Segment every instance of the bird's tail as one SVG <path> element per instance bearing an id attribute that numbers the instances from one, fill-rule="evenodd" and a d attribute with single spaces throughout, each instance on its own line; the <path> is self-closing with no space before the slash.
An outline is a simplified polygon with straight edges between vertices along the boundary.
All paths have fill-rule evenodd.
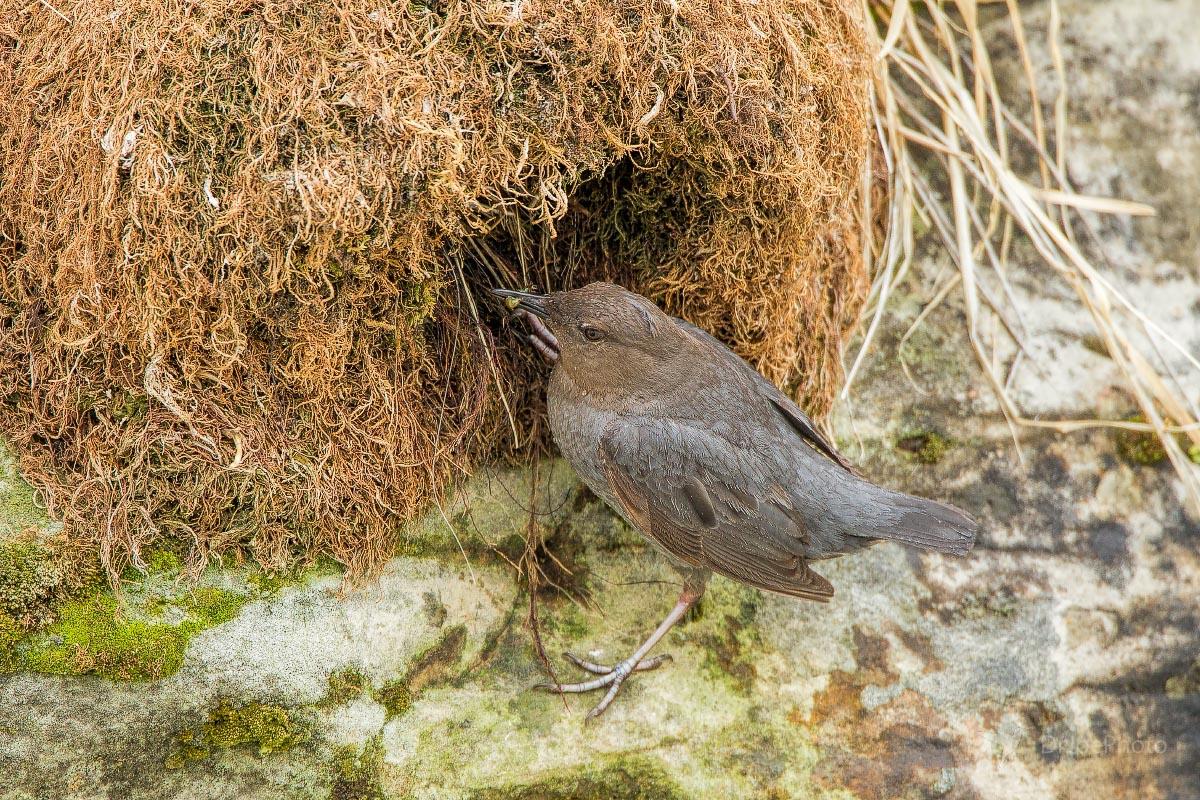
<path id="1" fill-rule="evenodd" d="M 879 538 L 897 541 L 924 549 L 960 555 L 966 554 L 974 544 L 979 528 L 978 523 L 963 511 L 949 505 L 896 492 L 888 492 L 889 512 L 872 534 Z"/>

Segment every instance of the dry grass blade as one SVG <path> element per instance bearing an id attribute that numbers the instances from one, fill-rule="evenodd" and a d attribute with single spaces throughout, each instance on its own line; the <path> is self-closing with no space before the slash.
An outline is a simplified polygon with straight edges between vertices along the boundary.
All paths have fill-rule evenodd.
<path id="1" fill-rule="evenodd" d="M 1200 382 L 1200 360 L 1132 301 L 1105 270 L 1093 263 L 1076 241 L 1073 226 L 1089 227 L 1079 212 L 1139 215 L 1155 213 L 1142 203 L 1081 195 L 1065 180 L 1067 100 L 1064 60 L 1057 41 L 1061 20 L 1056 1 L 1049 4 L 1048 53 L 1059 88 L 1053 104 L 1053 124 L 1047 127 L 1034 79 L 1034 65 L 1020 8 L 1015 0 L 1004 2 L 1031 101 L 1029 119 L 1021 119 L 1005 102 L 992 73 L 976 1 L 958 0 L 954 3 L 863 0 L 875 58 L 873 109 L 891 170 L 889 185 L 894 205 L 889 228 L 873 269 L 875 280 L 867 307 L 867 327 L 842 392 L 845 396 L 877 332 L 884 304 L 913 258 L 912 221 L 917 214 L 934 222 L 933 228 L 954 257 L 960 277 L 939 292 L 939 302 L 951 288 L 962 292 L 971 346 L 1006 418 L 1015 428 L 1034 427 L 1067 431 L 1100 425 L 1156 432 L 1193 505 L 1200 513 L 1200 469 L 1181 448 L 1181 438 L 1200 446 L 1200 421 L 1195 406 L 1182 387 Z M 987 290 L 988 275 L 1004 288 L 1003 299 L 1019 321 L 1019 312 L 1004 263 L 1013 230 L 1022 233 L 1086 311 L 1146 422 L 1091 420 L 1037 420 L 1023 413 L 1009 391 L 1013 372 L 999 355 L 1002 345 L 1018 360 L 1024 351 L 998 297 Z M 1009 131 L 1036 156 L 1039 185 L 1031 185 L 1011 163 Z M 928 185 L 932 182 L 948 188 L 948 211 Z M 984 342 L 984 327 L 992 331 L 991 343 Z M 991 239 L 1001 232 L 999 251 Z M 922 177 L 932 169 L 941 175 Z"/>

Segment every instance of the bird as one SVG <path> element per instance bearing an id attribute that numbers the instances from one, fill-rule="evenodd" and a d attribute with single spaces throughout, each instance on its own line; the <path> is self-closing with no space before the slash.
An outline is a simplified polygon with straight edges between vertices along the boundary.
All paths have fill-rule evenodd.
<path id="1" fill-rule="evenodd" d="M 594 282 L 580 288 L 544 294 L 497 288 L 491 291 L 529 326 L 528 343 L 553 367 L 546 390 L 549 422 L 555 444 L 585 484 L 661 552 L 683 580 L 677 602 L 662 622 L 629 657 L 613 665 L 596 664 L 566 652 L 565 658 L 595 678 L 574 684 L 544 683 L 536 687 L 564 694 L 607 690 L 585 719 L 591 720 L 605 712 L 631 673 L 659 668 L 669 656 L 648 657 L 651 650 L 703 595 L 713 573 L 764 590 L 806 600 L 829 602 L 835 590 L 811 563 L 852 553 L 885 539 L 927 550 L 965 556 L 980 528 L 971 516 L 952 506 L 898 492 L 870 482 L 855 469 L 790 398 L 711 334 L 662 310 L 649 299 L 611 283 Z"/>

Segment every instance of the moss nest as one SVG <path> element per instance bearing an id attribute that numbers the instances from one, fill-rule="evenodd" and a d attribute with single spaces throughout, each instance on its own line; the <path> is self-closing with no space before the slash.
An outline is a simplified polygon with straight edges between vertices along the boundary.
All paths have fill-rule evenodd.
<path id="1" fill-rule="evenodd" d="M 496 283 L 558 289 L 605 277 L 641 290 L 725 339 L 818 414 L 825 410 L 840 378 L 839 347 L 866 294 L 857 193 L 867 148 L 867 52 L 857 3 L 850 0 L 576 3 L 349 0 L 337 4 L 203 0 L 179 6 L 158 0 L 55 0 L 61 14 L 27 14 L 5 0 L 0 13 L 0 355 L 0 431 L 18 450 L 21 469 L 70 536 L 117 574 L 159 539 L 182 541 L 190 570 L 219 553 L 246 552 L 272 568 L 324 552 L 362 573 L 394 551 L 403 521 L 480 459 L 511 456 L 515 444 L 542 440 L 539 368 L 512 337 L 482 290 Z"/>

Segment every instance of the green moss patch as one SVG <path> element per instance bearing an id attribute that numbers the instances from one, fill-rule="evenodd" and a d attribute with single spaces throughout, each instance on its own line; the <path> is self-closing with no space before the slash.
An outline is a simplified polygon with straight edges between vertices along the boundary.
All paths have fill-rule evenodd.
<path id="1" fill-rule="evenodd" d="M 261 595 L 271 595 L 288 586 L 299 586 L 320 577 L 344 575 L 345 570 L 338 562 L 329 557 L 321 556 L 302 564 L 298 564 L 288 569 L 276 570 L 268 570 L 253 565 L 245 577 L 246 582 Z"/>
<path id="2" fill-rule="evenodd" d="M 23 632 L 12 617 L 0 611 L 0 676 L 15 670 L 17 665 L 16 645 Z"/>
<path id="3" fill-rule="evenodd" d="M 175 553 L 169 550 L 157 550 L 151 554 L 147 561 L 148 572 L 152 574 L 178 574 L 182 569 L 182 563 L 180 557 Z"/>
<path id="4" fill-rule="evenodd" d="M 46 602 L 61 581 L 61 577 L 49 551 L 29 537 L 21 537 L 0 542 L 0 609 L 14 615 L 19 614 L 36 605 Z"/>
<path id="5" fill-rule="evenodd" d="M 91 568 L 80 569 L 78 564 L 69 570 L 65 565 L 66 561 L 55 552 L 54 543 L 58 540 L 45 540 L 32 532 L 0 540 L 0 612 L 5 612 L 27 628 L 44 623 L 51 615 L 49 609 L 53 603 L 97 584 L 100 564 L 94 563 Z"/>
<path id="6" fill-rule="evenodd" d="M 688 796 L 677 783 L 673 781 L 660 763 L 648 757 L 639 755 L 610 758 L 580 769 L 554 770 L 536 774 L 530 782 L 480 789 L 470 795 L 474 800 L 680 800 Z"/>
<path id="7" fill-rule="evenodd" d="M 753 655 L 761 646 L 758 630 L 752 624 L 762 603 L 762 595 L 758 590 L 740 585 L 731 585 L 735 597 L 720 599 L 723 613 L 711 616 L 711 623 L 704 624 L 691 636 L 704 650 L 705 670 L 715 677 L 723 674 L 730 679 L 734 688 L 743 693 L 749 692 L 757 675 Z M 715 600 L 719 594 L 724 594 L 723 586 L 712 592 Z"/>
<path id="8" fill-rule="evenodd" d="M 293 721 L 288 711 L 282 707 L 257 703 L 235 706 L 224 700 L 211 713 L 204 727 L 205 739 L 214 747 L 224 749 L 245 746 L 255 748 L 260 755 L 285 750 L 308 737 Z"/>
<path id="9" fill-rule="evenodd" d="M 162 547 L 146 554 L 144 571 L 128 569 L 123 579 L 128 588 L 121 603 L 107 587 L 101 588 L 99 562 L 90 570 L 78 570 L 78 559 L 59 557 L 59 540 L 29 533 L 0 541 L 0 614 L 17 626 L 17 634 L 9 635 L 3 659 L 7 671 L 25 670 L 56 675 L 93 674 L 116 680 L 144 680 L 164 677 L 180 669 L 188 641 L 202 630 L 227 622 L 236 616 L 252 591 L 240 592 L 214 586 L 180 587 L 178 579 L 183 568 L 179 554 Z"/>
<path id="10" fill-rule="evenodd" d="M 306 727 L 295 719 L 290 711 L 284 707 L 260 703 L 237 705 L 223 699 L 210 712 L 207 720 L 201 727 L 184 729 L 177 735 L 175 746 L 166 761 L 166 767 L 174 769 L 182 767 L 189 763 L 206 759 L 217 751 L 235 748 L 249 748 L 264 756 L 287 750 L 310 737 Z"/>
<path id="11" fill-rule="evenodd" d="M 354 668 L 347 668 L 330 674 L 328 678 L 329 689 L 321 704 L 329 707 L 341 705 L 362 695 L 371 689 L 370 681 L 362 672 Z"/>
<path id="12" fill-rule="evenodd" d="M 1119 429 L 1116 433 L 1116 438 L 1115 442 L 1117 453 L 1121 459 L 1132 465 L 1149 466 L 1159 464 L 1167 458 L 1166 450 L 1158 436 L 1152 432 L 1135 431 Z M 1146 422 L 1145 417 L 1138 415 L 1127 417 L 1130 422 Z"/>
<path id="13" fill-rule="evenodd" d="M 584 638 L 589 632 L 587 616 L 578 603 L 568 600 L 564 600 L 557 603 L 562 609 L 556 613 L 548 614 L 542 617 L 541 622 L 544 631 L 558 635 L 569 641 L 578 641 Z"/>
<path id="14" fill-rule="evenodd" d="M 160 678 L 175 673 L 182 664 L 184 653 L 191 638 L 203 630 L 230 620 L 237 614 L 245 600 L 244 596 L 218 588 L 202 587 L 185 594 L 173 605 L 186 616 L 180 624 L 170 624 L 139 618 L 123 613 L 113 595 L 107 592 L 63 604 L 59 609 L 59 620 L 31 639 L 22 657 L 20 666 L 31 671 L 61 675 L 94 674 L 117 680 L 143 680 Z"/>
<path id="15" fill-rule="evenodd" d="M 935 431 L 918 431 L 904 434 L 897 438 L 896 447 L 901 450 L 912 455 L 918 461 L 924 464 L 934 464 L 939 462 L 953 445 L 953 440 Z"/>
<path id="16" fill-rule="evenodd" d="M 372 738 L 362 749 L 349 745 L 340 747 L 335 750 L 333 762 L 333 781 L 329 800 L 383 800 L 384 796 L 380 780 L 383 758 L 383 747 L 378 738 Z"/>
<path id="17" fill-rule="evenodd" d="M 1200 658 L 1197 658 L 1186 672 L 1168 678 L 1165 684 L 1165 694 L 1174 699 L 1180 699 L 1189 695 L 1200 694 Z"/>
<path id="18" fill-rule="evenodd" d="M 1125 462 L 1135 466 L 1154 466 L 1163 462 L 1169 457 L 1162 440 L 1152 431 L 1139 431 L 1116 429 L 1114 435 L 1117 454 Z M 1194 444 L 1183 433 L 1175 434 L 1175 441 L 1193 463 L 1200 464 L 1200 444 Z M 1142 423 L 1147 421 L 1144 415 L 1133 414 L 1125 417 L 1124 421 Z M 1171 419 L 1167 418 L 1163 420 L 1168 427 L 1173 424 Z"/>
<path id="19" fill-rule="evenodd" d="M 56 675 L 98 675 L 115 680 L 151 680 L 175 673 L 182 665 L 187 644 L 199 632 L 235 618 L 247 597 L 222 589 L 203 587 L 187 592 L 172 604 L 159 600 L 151 605 L 160 609 L 170 605 L 186 617 L 178 624 L 143 619 L 121 611 L 115 596 L 107 592 L 60 604 L 58 620 L 31 639 L 18 665 L 24 669 Z"/>

